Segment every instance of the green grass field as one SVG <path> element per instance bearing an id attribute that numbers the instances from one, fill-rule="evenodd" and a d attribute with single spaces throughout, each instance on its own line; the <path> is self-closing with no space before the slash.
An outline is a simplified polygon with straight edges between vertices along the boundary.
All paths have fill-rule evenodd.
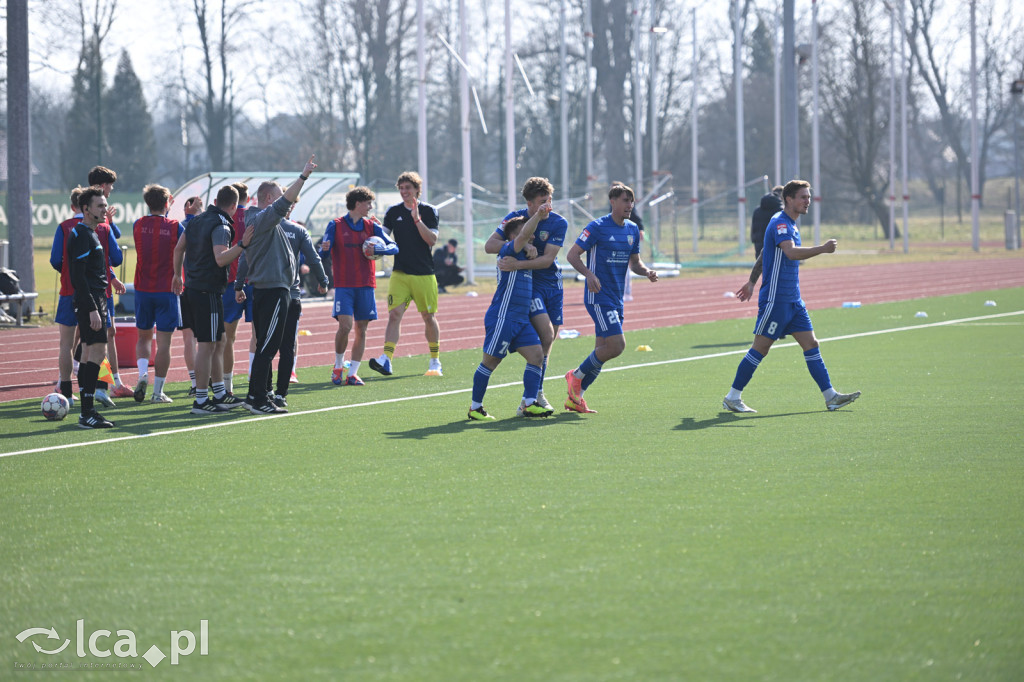
<path id="1" fill-rule="evenodd" d="M 0 679 L 40 679 L 15 665 L 134 663 L 148 679 L 477 681 L 482 680 L 1020 680 L 1024 674 L 1024 447 L 1021 442 L 1024 313 L 1024 288 L 812 313 L 836 388 L 864 392 L 854 406 L 829 414 L 797 348 L 777 344 L 743 395 L 758 415 L 723 414 L 720 404 L 750 339 L 751 319 L 627 333 L 627 353 L 610 364 L 586 396 L 598 415 L 567 414 L 532 422 L 513 418 L 523 361 L 513 357 L 496 370 L 484 405 L 500 420 L 482 425 L 464 421 L 478 350 L 446 354 L 443 380 L 408 374 L 422 362 L 402 362 L 394 378 L 372 378 L 362 390 L 330 387 L 325 368 L 301 371 L 287 417 L 226 416 L 219 420 L 187 415 L 181 386 L 171 386 L 172 406 L 131 405 L 108 412 L 119 428 L 100 434 L 42 420 L 35 401 L 0 405 L 0 454 L 49 447 L 46 451 L 0 457 L 4 510 L 0 525 Z M 208 650 L 151 666 L 140 657 L 153 645 L 169 656 L 172 630 L 198 633 L 208 620 Z M 557 342 L 546 392 L 554 398 L 565 390 L 560 375 L 590 352 L 592 337 Z M 114 650 L 121 630 L 135 633 L 138 658 L 96 657 L 74 632 L 81 618 L 85 639 L 99 629 L 98 650 Z M 52 628 L 60 635 L 15 639 L 26 628 Z M 81 671 L 74 679 L 110 679 L 108 671 Z"/>

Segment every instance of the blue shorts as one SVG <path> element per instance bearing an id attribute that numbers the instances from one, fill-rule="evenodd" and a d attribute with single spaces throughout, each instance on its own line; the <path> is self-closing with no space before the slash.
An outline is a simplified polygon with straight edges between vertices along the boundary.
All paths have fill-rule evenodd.
<path id="1" fill-rule="evenodd" d="M 789 334 L 807 331 L 814 331 L 805 306 L 800 302 L 779 302 L 769 301 L 759 307 L 758 315 L 755 325 L 754 334 L 777 340 Z"/>
<path id="2" fill-rule="evenodd" d="M 522 348 L 540 344 L 539 336 L 530 322 L 510 320 L 500 318 L 485 327 L 485 338 L 483 350 L 486 354 L 499 358 L 503 358 L 510 352 Z"/>
<path id="3" fill-rule="evenodd" d="M 593 320 L 595 324 L 595 330 L 596 336 L 604 338 L 623 334 L 622 324 L 624 319 L 623 308 L 621 307 L 616 308 L 606 305 L 585 303 L 585 307 Z"/>
<path id="4" fill-rule="evenodd" d="M 78 327 L 78 322 L 74 307 L 73 296 L 60 296 L 54 320 L 59 324 L 70 327 Z"/>
<path id="5" fill-rule="evenodd" d="M 332 316 L 336 318 L 343 315 L 352 317 L 358 321 L 377 320 L 377 315 L 375 297 L 375 289 L 371 287 L 339 287 L 334 289 L 334 303 Z"/>
<path id="6" fill-rule="evenodd" d="M 247 285 L 243 289 L 246 294 L 246 299 L 245 303 L 237 303 L 235 297 L 234 283 L 229 282 L 223 296 L 224 323 L 229 324 L 240 320 L 245 313 L 247 321 L 251 321 L 251 311 L 252 287 Z"/>
<path id="7" fill-rule="evenodd" d="M 135 308 L 136 328 L 146 330 L 150 330 L 155 326 L 159 332 L 172 332 L 182 324 L 181 313 L 178 296 L 169 292 L 157 293 L 135 291 Z"/>
<path id="8" fill-rule="evenodd" d="M 530 318 L 542 314 L 547 314 L 553 326 L 561 326 L 563 319 L 563 290 L 558 288 L 534 288 L 530 308 Z"/>

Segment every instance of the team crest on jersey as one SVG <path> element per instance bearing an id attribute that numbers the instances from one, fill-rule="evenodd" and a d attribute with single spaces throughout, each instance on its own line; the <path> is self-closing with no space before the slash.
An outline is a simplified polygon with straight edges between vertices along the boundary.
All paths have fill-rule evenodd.
<path id="1" fill-rule="evenodd" d="M 777 227 L 777 233 L 780 234 L 784 234 L 787 232 L 788 228 L 787 226 L 783 224 L 779 224 Z"/>
<path id="2" fill-rule="evenodd" d="M 630 247 L 632 246 L 634 241 L 634 237 L 631 235 L 627 235 L 627 242 Z"/>
<path id="3" fill-rule="evenodd" d="M 547 240 L 550 235 L 551 234 L 547 231 L 542 231 L 538 233 L 537 234 L 537 235 L 541 241 L 547 241 Z"/>

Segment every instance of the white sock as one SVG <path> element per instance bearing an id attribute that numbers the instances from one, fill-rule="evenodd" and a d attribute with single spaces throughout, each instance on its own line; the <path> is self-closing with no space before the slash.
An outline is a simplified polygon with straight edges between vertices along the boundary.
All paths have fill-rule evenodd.
<path id="1" fill-rule="evenodd" d="M 734 388 L 730 388 L 727 398 L 729 400 L 737 400 L 741 399 L 742 391 L 737 390 Z"/>
<path id="2" fill-rule="evenodd" d="M 529 399 L 524 396 L 522 399 L 523 403 L 523 406 L 526 407 L 535 403 L 537 401 L 534 399 Z"/>
<path id="3" fill-rule="evenodd" d="M 350 361 L 348 375 L 349 377 L 353 376 L 357 376 L 358 371 L 361 361 L 354 361 Z"/>
<path id="4" fill-rule="evenodd" d="M 482 407 L 482 403 L 474 402 L 476 401 L 471 401 L 471 410 L 476 410 Z"/>
<path id="5" fill-rule="evenodd" d="M 248 373 L 251 377 L 252 366 L 254 361 L 255 353 L 249 353 L 249 366 Z"/>
<path id="6" fill-rule="evenodd" d="M 344 362 L 344 353 L 335 353 L 335 369 L 342 369 Z"/>
<path id="7" fill-rule="evenodd" d="M 115 385 L 115 387 L 119 387 L 123 385 L 120 377 L 118 371 L 113 374 Z"/>
<path id="8" fill-rule="evenodd" d="M 164 384 L 166 380 L 166 377 L 155 377 L 154 381 L 153 392 L 153 396 L 159 396 L 163 391 Z"/>
<path id="9" fill-rule="evenodd" d="M 137 364 L 139 376 L 140 381 L 147 379 L 148 373 L 149 359 L 137 359 Z"/>
<path id="10" fill-rule="evenodd" d="M 831 387 L 822 392 L 823 397 L 826 401 L 832 399 L 838 392 L 832 387 Z"/>
<path id="11" fill-rule="evenodd" d="M 233 393 L 233 374 L 229 373 L 225 373 L 223 376 L 224 383 L 226 392 Z"/>
<path id="12" fill-rule="evenodd" d="M 573 370 L 573 374 L 576 378 L 581 380 L 584 378 L 585 374 L 578 369 L 580 368 L 575 368 L 577 369 Z"/>

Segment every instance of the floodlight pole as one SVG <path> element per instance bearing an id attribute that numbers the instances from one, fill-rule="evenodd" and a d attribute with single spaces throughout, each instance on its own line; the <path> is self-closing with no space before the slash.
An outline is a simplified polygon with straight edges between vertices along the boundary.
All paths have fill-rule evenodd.
<path id="1" fill-rule="evenodd" d="M 632 77 L 634 112 L 634 144 L 635 184 L 633 188 L 637 199 L 644 195 L 643 185 L 642 121 L 641 116 L 640 75 L 639 71 L 640 55 L 640 0 L 634 0 L 633 7 L 633 60 Z"/>
<path id="2" fill-rule="evenodd" d="M 584 33 L 586 70 L 585 75 L 586 88 L 585 93 L 585 170 L 586 182 L 585 193 L 590 196 L 591 185 L 595 181 L 593 163 L 593 95 L 591 87 L 593 60 L 592 53 L 594 36 L 593 32 L 591 0 L 586 0 L 584 15 L 585 26 Z"/>
<path id="3" fill-rule="evenodd" d="M 798 100 L 795 63 L 795 0 L 783 0 L 783 7 L 783 106 L 784 110 L 783 131 L 784 158 L 783 167 L 783 180 L 797 179 L 800 174 L 798 110 Z"/>
<path id="4" fill-rule="evenodd" d="M 742 51 L 741 2 L 736 1 L 734 24 L 734 79 L 736 123 L 737 173 L 737 200 L 738 244 L 741 251 L 745 248 L 746 216 L 746 201 L 744 175 L 745 165 L 745 150 L 742 65 L 741 57 Z"/>
<path id="5" fill-rule="evenodd" d="M 465 247 L 467 254 L 467 283 L 475 284 L 475 261 L 474 234 L 472 208 L 472 163 L 469 116 L 470 112 L 468 74 L 466 68 L 460 68 L 460 115 L 462 131 L 463 210 Z M 468 21 L 466 9 L 466 0 L 459 0 L 459 10 L 460 32 L 459 50 L 461 59 L 465 64 L 468 54 Z"/>
<path id="6" fill-rule="evenodd" d="M 903 228 L 903 247 L 904 253 L 909 253 L 909 208 L 908 169 L 909 165 L 908 136 L 907 130 L 908 126 L 907 85 L 908 81 L 906 19 L 905 12 L 906 0 L 901 0 L 900 8 L 901 42 L 901 76 L 900 80 L 901 94 L 901 173 Z"/>
<path id="7" fill-rule="evenodd" d="M 970 73 L 971 95 L 971 125 L 970 129 L 971 141 L 971 171 L 972 193 L 971 199 L 972 221 L 972 249 L 980 252 L 980 227 L 979 223 L 980 201 L 981 197 L 979 175 L 978 132 L 977 90 L 976 19 L 976 0 L 971 0 L 970 14 L 971 56 Z"/>
<path id="8" fill-rule="evenodd" d="M 1014 102 L 1013 107 L 1014 131 L 1014 164 L 1015 198 L 1016 244 L 1020 249 L 1021 240 L 1020 225 L 1021 227 L 1020 184 L 1019 134 L 1018 128 L 1019 108 L 1019 101 L 1024 90 L 1024 79 L 1014 81 L 1011 87 L 1011 93 Z"/>
<path id="9" fill-rule="evenodd" d="M 812 0 L 812 37 L 811 41 L 812 59 L 812 172 L 813 204 L 812 212 L 814 245 L 821 245 L 821 236 L 820 213 L 821 205 L 820 174 L 819 106 L 819 80 L 818 57 L 818 5 L 817 0 Z"/>
<path id="10" fill-rule="evenodd" d="M 698 248 L 699 224 L 698 163 L 698 79 L 699 75 L 698 66 L 697 20 L 696 15 L 696 7 L 691 9 L 692 23 L 692 44 L 691 79 L 693 88 L 691 98 L 691 204 L 693 239 L 693 252 L 697 254 Z"/>
<path id="11" fill-rule="evenodd" d="M 560 120 L 559 124 L 560 136 L 560 181 L 563 199 L 567 201 L 570 198 L 568 152 L 569 133 L 568 126 L 568 101 L 566 68 L 567 56 L 567 0 L 560 0 L 559 10 L 560 14 L 560 37 L 559 60 L 560 65 L 559 80 L 559 87 L 560 95 L 559 110 Z"/>
<path id="12" fill-rule="evenodd" d="M 505 92 L 506 164 L 507 186 L 507 207 L 510 212 L 516 207 L 516 162 L 514 116 L 513 73 L 513 53 L 511 23 L 511 0 L 505 0 L 504 4 L 505 16 Z"/>
<path id="13" fill-rule="evenodd" d="M 776 4 L 775 12 L 776 28 L 773 34 L 773 59 L 774 63 L 773 76 L 774 118 L 774 185 L 782 184 L 782 142 L 781 81 L 781 60 L 779 34 L 782 28 L 782 17 L 779 4 Z"/>
<path id="14" fill-rule="evenodd" d="M 428 195 L 428 163 L 427 140 L 426 89 L 426 39 L 425 0 L 417 0 L 417 57 L 418 93 L 417 97 L 418 105 L 417 123 L 418 143 L 418 167 L 422 182 L 421 194 L 426 202 Z"/>
<path id="15" fill-rule="evenodd" d="M 896 100 L 895 47 L 895 31 L 896 21 L 894 9 L 887 5 L 890 15 L 890 77 L 889 100 L 890 109 L 889 116 L 889 221 L 889 249 L 893 251 L 895 247 L 896 193 L 896 164 L 895 160 L 896 136 L 896 109 L 895 104 Z"/>

